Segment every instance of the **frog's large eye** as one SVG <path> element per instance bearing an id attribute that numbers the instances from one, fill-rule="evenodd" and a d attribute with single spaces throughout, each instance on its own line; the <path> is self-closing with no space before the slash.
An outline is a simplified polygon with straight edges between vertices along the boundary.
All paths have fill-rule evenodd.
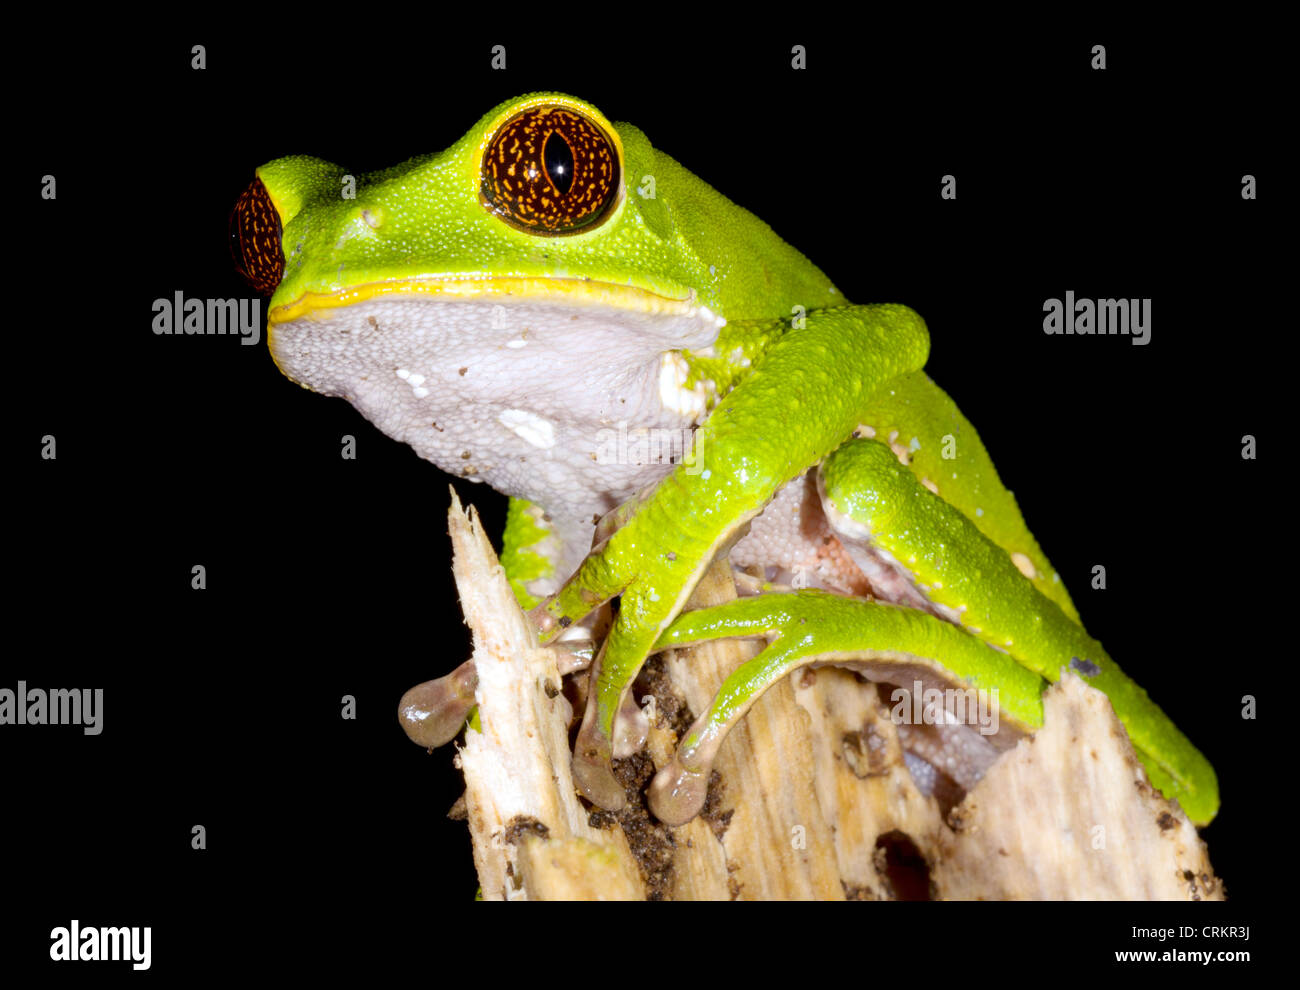
<path id="1" fill-rule="evenodd" d="M 255 178 L 239 197 L 230 215 L 229 228 L 231 254 L 237 269 L 254 290 L 262 295 L 271 296 L 284 274 L 285 262 L 282 245 L 282 229 L 280 217 L 265 186 L 260 179 Z"/>
<path id="2" fill-rule="evenodd" d="M 481 196 L 485 205 L 510 225 L 528 232 L 547 235 L 570 234 L 592 229 L 611 214 L 620 185 L 620 164 L 614 142 L 597 123 L 568 107 L 538 106 L 523 111 L 500 125 L 483 154 Z"/>

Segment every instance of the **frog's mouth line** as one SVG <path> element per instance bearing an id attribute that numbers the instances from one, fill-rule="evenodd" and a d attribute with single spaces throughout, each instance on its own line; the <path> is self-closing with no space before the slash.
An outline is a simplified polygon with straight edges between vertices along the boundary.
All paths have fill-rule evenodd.
<path id="1" fill-rule="evenodd" d="M 656 315 L 714 317 L 708 308 L 698 304 L 693 288 L 680 298 L 669 297 L 643 288 L 579 278 L 543 277 L 489 277 L 473 279 L 418 278 L 373 282 L 331 293 L 306 292 L 293 302 L 271 308 L 268 317 L 269 325 L 288 323 L 306 316 L 325 316 L 331 310 L 343 308 L 386 295 L 429 296 L 449 300 L 499 298 L 504 303 L 511 300 L 524 302 L 552 301 L 572 306 L 603 306 L 626 311 Z"/>

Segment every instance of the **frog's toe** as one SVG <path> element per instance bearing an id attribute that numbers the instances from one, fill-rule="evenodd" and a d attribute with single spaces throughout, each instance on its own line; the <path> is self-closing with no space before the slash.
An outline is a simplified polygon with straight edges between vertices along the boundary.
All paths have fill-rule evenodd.
<path id="1" fill-rule="evenodd" d="M 473 660 L 468 660 L 448 675 L 419 684 L 406 692 L 399 702 L 399 720 L 408 737 L 416 744 L 427 747 L 438 747 L 451 741 L 458 734 L 475 702 L 475 691 L 477 687 L 477 673 Z"/>
<path id="2" fill-rule="evenodd" d="M 626 791 L 614 774 L 611 765 L 613 750 L 611 738 L 600 730 L 597 715 L 597 706 L 589 695 L 589 703 L 574 748 L 572 766 L 574 781 L 580 791 L 588 800 L 607 811 L 621 811 L 626 805 Z"/>
<path id="3" fill-rule="evenodd" d="M 558 673 L 563 677 L 586 670 L 590 667 L 596 647 L 588 640 L 579 640 L 572 644 L 562 643 L 552 647 L 555 655 Z"/>
<path id="4" fill-rule="evenodd" d="M 573 781 L 584 798 L 607 811 L 622 811 L 629 801 L 610 764 L 614 753 L 614 742 L 611 738 L 617 721 L 616 717 L 607 722 L 602 721 L 598 693 L 597 680 L 601 664 L 598 660 L 591 668 L 590 680 L 586 697 L 586 711 L 582 717 L 582 726 L 577 731 L 577 742 L 573 743 Z M 614 714 L 621 712 L 623 705 L 618 704 Z"/>
<path id="5" fill-rule="evenodd" d="M 684 825 L 699 814 L 705 804 L 712 767 L 711 759 L 703 769 L 690 769 L 682 761 L 680 755 L 675 754 L 671 760 L 657 772 L 648 790 L 647 796 L 650 809 L 656 818 L 670 826 Z"/>
<path id="6" fill-rule="evenodd" d="M 615 721 L 613 749 L 613 756 L 620 759 L 629 757 L 640 751 L 647 743 L 649 732 L 649 719 L 637 704 L 631 692 L 625 697 Z"/>
<path id="7" fill-rule="evenodd" d="M 648 791 L 648 800 L 651 812 L 660 820 L 671 826 L 682 825 L 694 818 L 703 808 L 707 796 L 708 784 L 719 748 L 730 730 L 757 697 L 743 703 L 743 709 L 729 718 L 718 713 L 718 700 L 691 726 L 669 762 L 657 772 Z"/>
<path id="8" fill-rule="evenodd" d="M 528 611 L 528 617 L 540 635 L 544 639 L 558 627 L 564 627 L 570 624 L 553 615 L 548 607 L 549 599 Z"/>

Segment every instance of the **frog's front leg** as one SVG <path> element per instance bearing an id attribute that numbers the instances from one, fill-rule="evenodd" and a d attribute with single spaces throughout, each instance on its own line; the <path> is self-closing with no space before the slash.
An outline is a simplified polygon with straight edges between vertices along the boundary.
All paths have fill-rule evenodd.
<path id="1" fill-rule="evenodd" d="M 619 614 L 595 662 L 595 679 L 574 753 L 574 777 L 586 796 L 600 806 L 615 811 L 625 804 L 624 790 L 611 771 L 613 722 L 629 687 L 660 634 L 679 613 L 707 566 L 764 507 L 782 485 L 803 474 L 854 431 L 874 396 L 892 380 L 921 368 L 928 354 L 928 334 L 920 317 L 903 306 L 849 306 L 812 313 L 804 326 L 788 331 L 768 349 L 749 377 L 723 399 L 696 433 L 693 456 L 672 471 L 609 538 L 585 560 L 561 591 L 533 612 L 546 642 L 600 604 L 619 596 Z"/>

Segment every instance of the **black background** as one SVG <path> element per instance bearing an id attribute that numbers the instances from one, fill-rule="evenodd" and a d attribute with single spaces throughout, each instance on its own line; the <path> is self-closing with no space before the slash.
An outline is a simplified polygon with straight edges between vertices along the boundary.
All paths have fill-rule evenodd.
<path id="1" fill-rule="evenodd" d="M 653 143 L 802 249 L 853 302 L 903 301 L 925 316 L 933 338 L 929 371 L 971 417 L 1094 633 L 1216 765 L 1224 808 L 1204 835 L 1232 902 L 1204 912 L 1138 905 L 1087 908 L 1090 936 L 1071 961 L 1101 963 L 1129 942 L 1129 925 L 1253 922 L 1273 884 L 1257 834 L 1272 808 L 1261 723 L 1240 718 L 1243 695 L 1263 697 L 1262 665 L 1280 663 L 1268 633 L 1291 618 L 1272 566 L 1290 538 L 1266 464 L 1278 456 L 1285 337 L 1281 296 L 1295 258 L 1281 252 L 1284 117 L 1266 36 L 1149 35 L 1076 25 L 1009 40 L 1000 30 L 892 33 L 864 24 L 836 31 L 770 30 L 766 36 L 679 22 L 673 31 L 650 9 L 631 24 L 553 34 L 512 22 L 455 27 L 431 18 L 314 32 L 196 29 L 150 38 L 68 36 L 28 47 L 10 116 L 16 193 L 9 198 L 11 326 L 10 513 L 18 547 L 2 686 L 105 688 L 105 732 L 10 726 L 0 730 L 9 915 L 5 960 L 48 968 L 49 929 L 69 922 L 153 925 L 155 974 L 240 971 L 258 960 L 324 970 L 349 960 L 435 974 L 476 946 L 465 924 L 476 885 L 466 827 L 444 817 L 461 788 L 450 748 L 428 754 L 407 742 L 395 720 L 396 699 L 411 684 L 448 671 L 470 653 L 451 582 L 445 520 L 450 482 L 499 534 L 505 499 L 486 488 L 452 480 L 378 432 L 346 404 L 300 390 L 278 374 L 265 350 L 228 337 L 158 337 L 150 329 L 155 298 L 246 296 L 226 251 L 227 211 L 260 162 L 305 152 L 366 171 L 449 145 L 499 100 L 541 88 L 569 92 L 644 130 Z M 1042 301 L 1069 291 L 1092 297 L 1152 297 L 1153 341 L 1044 335 Z M 1047 951 L 1082 909 L 1062 905 L 1033 912 L 953 905 L 965 932 L 1023 931 L 1020 952 Z M 821 910 L 790 925 L 850 925 Z M 358 460 L 340 460 L 339 437 L 358 436 Z M 1242 435 L 1259 438 L 1260 461 L 1241 460 Z M 1107 44 L 1107 71 L 1089 69 L 1092 44 Z M 794 43 L 808 45 L 808 70 L 790 71 Z M 958 200 L 938 198 L 943 174 L 957 175 Z M 1240 198 L 1244 173 L 1258 177 L 1259 201 Z M 207 70 L 191 70 L 191 44 L 207 45 Z M 107 967 L 76 964 L 57 973 L 103 977 Z M 508 70 L 490 70 L 492 45 L 507 46 Z M 207 567 L 208 591 L 190 590 L 193 564 Z M 44 434 L 58 438 L 58 460 L 38 458 Z M 192 825 L 207 827 L 208 850 L 190 850 Z M 339 719 L 342 695 L 357 697 L 358 719 Z M 38 198 L 44 174 L 57 176 L 58 199 Z M 1090 590 L 1093 565 L 1106 565 L 1108 589 Z M 578 922 L 623 928 L 607 914 Z M 736 923 L 711 912 L 701 926 Z"/>

